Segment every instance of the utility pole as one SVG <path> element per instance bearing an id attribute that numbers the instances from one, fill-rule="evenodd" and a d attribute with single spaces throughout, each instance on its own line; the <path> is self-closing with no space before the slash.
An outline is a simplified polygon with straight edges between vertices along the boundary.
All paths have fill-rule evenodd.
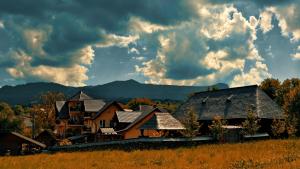
<path id="1" fill-rule="evenodd" d="M 35 114 L 36 113 L 32 112 L 32 139 L 36 138 L 35 137 Z"/>

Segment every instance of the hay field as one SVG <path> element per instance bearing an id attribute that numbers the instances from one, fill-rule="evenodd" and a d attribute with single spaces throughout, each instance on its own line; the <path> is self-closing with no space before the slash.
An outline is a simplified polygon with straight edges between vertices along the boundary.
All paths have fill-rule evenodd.
<path id="1" fill-rule="evenodd" d="M 0 157 L 0 169 L 82 169 L 96 169 L 113 168 L 111 169 L 150 168 L 152 169 L 161 168 L 169 169 L 167 168 L 189 169 L 193 168 L 202 169 L 246 169 L 250 168 L 267 169 L 300 169 L 300 139 L 294 139 L 292 140 L 275 140 L 259 141 L 240 144 L 206 145 L 190 148 L 167 149 L 161 150 L 145 150 L 128 152 L 115 150 L 109 151 L 80 152 L 48 154 L 43 154 L 27 156 L 9 157 Z"/>

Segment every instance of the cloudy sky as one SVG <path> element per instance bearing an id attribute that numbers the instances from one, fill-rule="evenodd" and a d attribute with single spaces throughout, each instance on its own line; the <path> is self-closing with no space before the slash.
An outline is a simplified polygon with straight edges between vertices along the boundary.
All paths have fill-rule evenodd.
<path id="1" fill-rule="evenodd" d="M 300 0 L 248 0 L 127 0 L 25 0 L 2 0 L 0 4 L 0 86 L 20 84 L 28 82 L 47 81 L 73 86 L 95 85 L 117 80 L 135 79 L 140 82 L 159 84 L 194 85 L 205 85 L 223 82 L 233 86 L 256 84 L 269 77 L 277 78 L 281 80 L 292 77 L 300 77 Z"/>

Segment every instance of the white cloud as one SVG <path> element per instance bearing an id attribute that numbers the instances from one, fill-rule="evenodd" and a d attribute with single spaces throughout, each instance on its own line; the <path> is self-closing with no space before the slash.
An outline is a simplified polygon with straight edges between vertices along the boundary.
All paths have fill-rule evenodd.
<path id="1" fill-rule="evenodd" d="M 198 10 L 199 14 L 199 20 L 195 19 L 190 22 L 173 29 L 166 33 L 162 33 L 158 38 L 160 44 L 155 58 L 144 62 L 140 65 L 136 65 L 136 71 L 149 79 L 145 83 L 166 84 L 189 85 L 199 85 L 212 84 L 218 82 L 228 82 L 234 86 L 246 84 L 255 84 L 270 76 L 267 66 L 263 63 L 264 59 L 259 54 L 254 44 L 256 38 L 256 29 L 260 24 L 258 20 L 253 16 L 249 16 L 249 20 L 245 19 L 241 13 L 231 5 L 209 5 L 205 6 L 199 6 Z M 180 78 L 173 78 L 175 73 L 180 73 L 185 72 L 190 73 L 190 67 L 195 68 L 194 72 L 198 70 L 199 74 L 191 78 L 181 75 Z M 254 64 L 250 65 L 250 71 L 245 72 L 245 66 L 246 60 Z"/>
<path id="2" fill-rule="evenodd" d="M 173 27 L 169 26 L 170 27 L 151 23 L 143 20 L 137 17 L 131 17 L 129 21 L 129 28 L 132 32 L 137 33 L 152 33 L 158 31 L 171 29 Z"/>
<path id="3" fill-rule="evenodd" d="M 268 9 L 260 13 L 260 20 L 259 18 L 260 27 L 263 33 L 266 33 L 273 29 L 272 20 L 273 13 L 269 10 Z"/>
<path id="4" fill-rule="evenodd" d="M 137 50 L 137 49 L 133 47 L 134 48 L 129 49 L 128 51 L 129 55 L 130 53 L 134 53 L 138 55 L 141 53 Z"/>
<path id="5" fill-rule="evenodd" d="M 145 57 L 140 56 L 138 57 L 133 57 L 133 59 L 140 61 L 146 60 L 145 59 Z"/>
<path id="6" fill-rule="evenodd" d="M 91 65 L 94 59 L 95 53 L 94 55 L 94 51 L 91 45 L 90 45 L 83 48 L 79 50 L 80 51 L 74 53 L 73 56 L 73 57 L 75 61 L 73 62 L 76 62 L 80 64 Z"/>
<path id="7" fill-rule="evenodd" d="M 88 76 L 86 75 L 88 70 L 86 67 L 78 64 L 73 64 L 69 66 L 61 67 L 43 65 L 33 66 L 31 65 L 32 57 L 28 55 L 23 51 L 12 51 L 9 56 L 17 62 L 17 66 L 7 68 L 6 71 L 13 77 L 17 79 L 35 79 L 45 81 L 49 81 L 59 83 L 64 85 L 73 86 L 81 86 L 85 85 L 84 81 L 88 80 Z M 80 61 L 84 64 L 89 64 L 91 61 L 91 48 L 87 47 L 81 51 L 83 55 L 81 55 L 80 59 L 87 59 L 84 61 Z"/>
<path id="8" fill-rule="evenodd" d="M 291 55 L 294 60 L 300 60 L 300 53 L 296 53 Z"/>
<path id="9" fill-rule="evenodd" d="M 0 20 L 0 28 L 4 29 L 5 27 L 3 21 Z"/>
<path id="10" fill-rule="evenodd" d="M 299 41 L 300 39 L 300 27 L 299 23 L 300 17 L 300 13 L 299 8 L 300 10 L 300 4 L 298 3 L 292 3 L 294 4 L 285 5 L 274 7 L 269 7 L 268 10 L 273 12 L 278 20 L 279 20 L 279 24 L 278 24 L 281 29 L 282 33 L 282 35 L 288 37 L 290 33 L 292 35 L 291 40 L 293 42 Z"/>
<path id="11" fill-rule="evenodd" d="M 140 38 L 139 35 L 120 36 L 113 34 L 112 34 L 105 35 L 104 40 L 105 41 L 96 44 L 95 46 L 101 48 L 109 47 L 113 46 L 124 47 L 129 47 L 127 46 L 131 43 L 134 43 Z"/>
<path id="12" fill-rule="evenodd" d="M 240 74 L 236 75 L 230 85 L 230 86 L 234 87 L 241 86 L 249 85 L 258 84 L 265 79 L 271 77 L 271 75 L 272 74 L 268 73 L 268 69 L 266 65 L 259 61 L 257 61 L 255 65 L 255 67 L 252 67 L 249 72 L 242 72 L 242 74 Z"/>

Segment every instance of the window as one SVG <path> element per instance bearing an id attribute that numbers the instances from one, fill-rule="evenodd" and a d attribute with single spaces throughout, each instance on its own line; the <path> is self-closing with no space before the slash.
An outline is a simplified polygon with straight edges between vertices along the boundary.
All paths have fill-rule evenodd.
<path id="1" fill-rule="evenodd" d="M 99 128 L 105 128 L 105 120 L 100 120 L 99 126 L 101 127 Z"/>

